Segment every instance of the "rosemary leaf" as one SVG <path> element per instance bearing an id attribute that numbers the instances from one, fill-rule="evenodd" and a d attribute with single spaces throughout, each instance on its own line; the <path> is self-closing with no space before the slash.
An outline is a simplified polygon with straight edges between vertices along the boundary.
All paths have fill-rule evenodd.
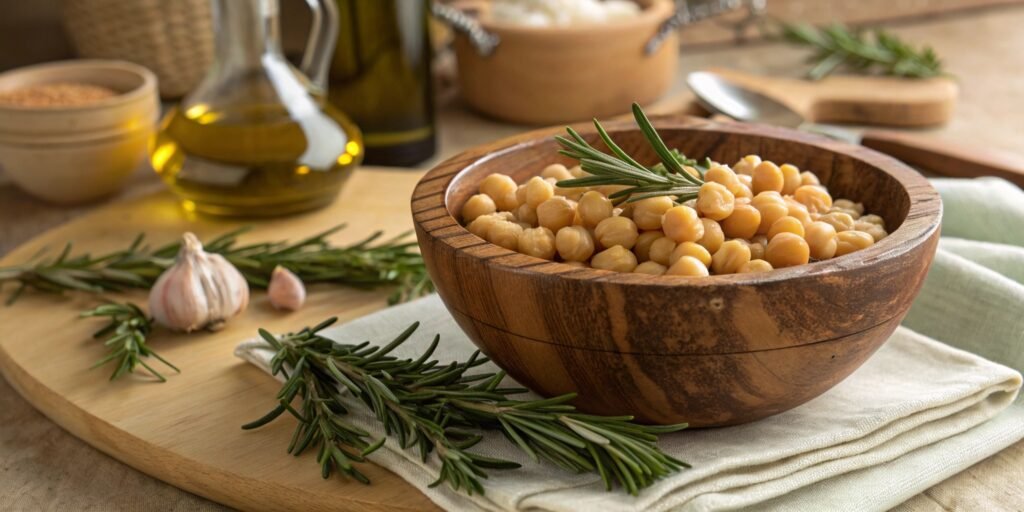
<path id="1" fill-rule="evenodd" d="M 384 346 L 339 344 L 318 334 L 334 320 L 316 326 L 275 338 L 261 329 L 260 334 L 275 351 L 273 373 L 287 376 L 277 397 L 281 401 L 266 415 L 241 427 L 246 430 L 264 426 L 289 411 L 298 422 L 287 452 L 298 455 L 311 446 L 320 454 L 317 458 L 324 479 L 337 471 L 368 484 L 356 465 L 385 443 L 383 438 L 376 440 L 346 419 L 352 405 L 366 406 L 402 449 L 416 449 L 423 461 L 434 454 L 442 465 L 433 487 L 445 483 L 451 488 L 471 494 L 485 492 L 481 480 L 488 477 L 488 470 L 506 470 L 520 467 L 514 462 L 484 456 L 469 450 L 482 439 L 483 431 L 498 431 L 533 460 L 544 459 L 570 472 L 590 472 L 599 475 L 609 490 L 617 485 L 633 495 L 662 477 L 689 466 L 657 449 L 657 434 L 679 431 L 687 425 L 649 426 L 633 423 L 630 416 L 608 417 L 580 414 L 568 402 L 574 395 L 521 401 L 510 397 L 526 390 L 498 388 L 505 373 L 466 373 L 488 360 L 476 352 L 468 360 L 444 365 L 430 358 L 440 339 L 436 336 L 427 350 L 415 359 L 397 358 L 390 353 L 412 336 L 419 323 L 415 323 Z M 297 408 L 290 407 L 291 398 L 298 400 Z"/>
<path id="2" fill-rule="evenodd" d="M 840 24 L 833 24 L 820 29 L 806 24 L 790 24 L 783 23 L 781 27 L 783 39 L 791 43 L 811 48 L 815 51 L 809 60 L 813 65 L 807 76 L 813 80 L 818 80 L 843 67 L 861 73 L 870 73 L 909 78 L 929 78 L 944 75 L 941 61 L 930 47 L 916 49 L 895 36 L 881 29 L 872 30 L 869 36 L 867 31 L 854 31 Z"/>
<path id="3" fill-rule="evenodd" d="M 104 342 L 111 352 L 92 366 L 94 368 L 113 362 L 117 363 L 109 380 L 114 380 L 127 373 L 133 373 L 137 366 L 141 366 L 160 381 L 165 382 L 166 378 L 159 372 L 145 362 L 144 358 L 151 356 L 176 372 L 181 373 L 178 368 L 148 347 L 147 338 L 154 326 L 153 320 L 146 315 L 139 307 L 132 303 L 109 303 L 81 313 L 81 317 L 102 317 L 109 318 L 109 323 L 92 336 L 97 339 L 110 335 Z"/>

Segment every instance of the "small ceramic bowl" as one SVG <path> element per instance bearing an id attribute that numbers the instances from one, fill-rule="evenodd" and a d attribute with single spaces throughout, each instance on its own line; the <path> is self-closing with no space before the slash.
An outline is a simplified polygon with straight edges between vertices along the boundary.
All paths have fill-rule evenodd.
<path id="1" fill-rule="evenodd" d="M 148 144 L 160 115 L 156 77 L 146 68 L 127 62 L 99 60 L 77 60 L 49 63 L 16 69 L 0 75 L 0 92 L 49 83 L 81 83 L 109 87 L 120 94 L 80 106 L 38 107 L 0 105 L 0 167 L 13 182 L 31 194 L 53 203 L 70 204 L 92 201 L 117 192 L 146 158 Z"/>
<path id="2" fill-rule="evenodd" d="M 652 54 L 645 54 L 645 46 L 663 23 L 674 14 L 671 0 L 637 0 L 644 9 L 636 18 L 611 23 L 558 27 L 532 27 L 499 23 L 488 19 L 486 3 L 463 0 L 460 4 L 477 11 L 477 18 L 483 29 L 499 37 L 500 41 L 491 55 L 481 56 L 465 34 L 457 34 L 454 44 L 458 65 L 458 79 L 462 94 L 470 105 L 481 112 L 499 119 L 525 124 L 544 125 L 607 117 L 626 112 L 632 102 L 646 104 L 665 94 L 675 78 L 678 61 L 679 41 L 675 32 L 670 33 Z"/>
<path id="3" fill-rule="evenodd" d="M 789 130 L 736 123 L 720 124 L 697 118 L 655 118 L 655 124 L 668 145 L 687 154 L 732 163 L 748 153 L 813 171 L 834 195 L 865 203 L 867 211 L 883 216 L 892 233 L 871 247 L 829 260 L 767 272 L 690 278 L 623 273 L 576 267 L 519 254 L 490 243 L 470 233 L 456 220 L 459 211 L 487 175 L 503 172 L 521 183 L 551 163 L 573 164 L 557 154 L 558 144 L 551 138 L 563 129 L 544 129 L 476 148 L 451 158 L 426 174 L 413 193 L 412 209 L 419 246 L 439 294 L 462 329 L 486 355 L 524 385 L 546 396 L 577 392 L 576 405 L 585 412 L 616 415 L 627 414 L 649 423 L 687 422 L 693 426 L 718 426 L 752 421 L 788 410 L 820 395 L 855 371 L 896 329 L 923 283 L 939 239 L 941 201 L 926 179 L 902 163 L 871 150 Z M 632 121 L 606 122 L 607 131 L 625 150 L 647 165 L 658 160 Z M 575 126 L 588 141 L 601 146 L 593 125 Z"/>

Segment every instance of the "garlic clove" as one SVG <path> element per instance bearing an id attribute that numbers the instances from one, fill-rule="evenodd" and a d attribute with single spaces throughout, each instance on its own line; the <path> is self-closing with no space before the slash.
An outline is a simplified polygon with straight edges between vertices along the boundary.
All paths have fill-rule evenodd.
<path id="1" fill-rule="evenodd" d="M 292 311 L 298 310 L 304 303 L 306 297 L 306 293 L 304 285 L 300 278 L 284 267 L 279 265 L 273 270 L 268 288 L 268 297 L 271 303 L 276 309 L 280 309 Z"/>
<path id="2" fill-rule="evenodd" d="M 162 273 L 150 291 L 149 300 L 150 311 L 157 322 L 172 329 L 188 332 L 203 328 L 215 330 L 221 328 L 227 320 L 245 310 L 249 300 L 249 287 L 243 275 L 221 255 L 206 253 L 197 237 L 191 233 L 184 233 L 182 245 L 174 264 Z"/>

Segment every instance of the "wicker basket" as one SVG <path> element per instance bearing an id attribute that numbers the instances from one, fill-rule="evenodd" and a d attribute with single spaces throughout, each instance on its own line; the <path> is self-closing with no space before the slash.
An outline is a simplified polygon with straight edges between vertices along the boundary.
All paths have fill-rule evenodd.
<path id="1" fill-rule="evenodd" d="M 203 76 L 212 62 L 213 34 L 209 0 L 63 0 L 62 8 L 65 25 L 79 55 L 88 58 L 122 59 L 142 65 L 152 70 L 158 76 L 160 93 L 163 98 L 177 98 L 191 91 Z"/>

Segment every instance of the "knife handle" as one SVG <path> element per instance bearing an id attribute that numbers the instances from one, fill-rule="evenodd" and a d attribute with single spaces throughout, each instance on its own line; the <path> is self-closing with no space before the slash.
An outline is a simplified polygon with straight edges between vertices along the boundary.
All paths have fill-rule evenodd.
<path id="1" fill-rule="evenodd" d="M 1024 188 L 1024 155 L 1019 155 L 999 150 L 970 146 L 908 133 L 882 130 L 869 130 L 863 133 L 861 144 L 898 159 L 910 165 L 919 167 L 944 176 L 966 178 L 972 178 L 986 176 L 996 176 L 1012 182 L 1018 186 Z"/>

